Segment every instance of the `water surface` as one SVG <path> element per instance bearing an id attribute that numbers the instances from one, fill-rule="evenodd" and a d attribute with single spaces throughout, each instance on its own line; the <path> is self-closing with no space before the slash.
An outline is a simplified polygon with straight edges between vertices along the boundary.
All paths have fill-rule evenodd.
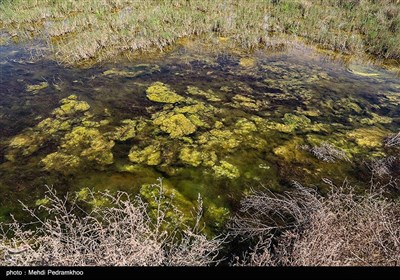
<path id="1" fill-rule="evenodd" d="M 135 56 L 133 60 L 124 59 L 84 69 L 63 66 L 45 58 L 33 58 L 29 47 L 18 45 L 0 46 L 0 214 L 3 219 L 18 208 L 17 199 L 32 203 L 43 197 L 45 184 L 52 185 L 61 192 L 82 190 L 87 187 L 99 190 L 122 190 L 145 195 L 148 190 L 143 185 L 155 183 L 157 178 L 163 177 L 164 185 L 176 198 L 184 209 L 188 210 L 199 194 L 203 196 L 206 208 L 205 216 L 218 227 L 228 213 L 236 208 L 243 194 L 262 185 L 277 190 L 290 186 L 292 179 L 307 185 L 314 184 L 322 191 L 326 190 L 320 179 L 327 178 L 339 183 L 345 178 L 360 186 L 368 182 L 368 177 L 359 162 L 372 157 L 382 157 L 387 152 L 382 144 L 383 139 L 399 129 L 400 79 L 394 74 L 380 67 L 331 59 L 311 48 L 303 46 L 273 52 L 260 50 L 253 53 L 236 51 L 216 52 L 200 49 L 193 44 L 177 46 L 166 52 L 153 55 Z M 306 149 L 326 143 L 344 153 L 345 157 L 325 162 Z M 157 94 L 165 89 L 177 96 L 176 103 L 166 103 L 149 100 L 149 93 L 153 91 Z"/>

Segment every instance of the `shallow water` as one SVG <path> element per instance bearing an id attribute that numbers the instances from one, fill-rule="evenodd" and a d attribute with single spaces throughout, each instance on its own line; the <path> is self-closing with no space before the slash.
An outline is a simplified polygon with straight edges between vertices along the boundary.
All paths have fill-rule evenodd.
<path id="1" fill-rule="evenodd" d="M 32 58 L 30 50 L 22 46 L 0 46 L 0 216 L 4 219 L 18 208 L 18 199 L 31 203 L 44 196 L 44 184 L 53 185 L 61 192 L 76 191 L 88 187 L 100 190 L 139 192 L 144 184 L 155 183 L 157 178 L 162 177 L 166 188 L 172 191 L 186 211 L 199 193 L 203 196 L 206 208 L 206 217 L 217 227 L 230 210 L 235 210 L 243 194 L 262 185 L 278 191 L 289 186 L 293 179 L 307 185 L 313 184 L 326 191 L 320 179 L 327 178 L 340 183 L 345 177 L 354 184 L 363 185 L 369 178 L 358 162 L 367 158 L 384 156 L 386 152 L 382 140 L 399 129 L 400 79 L 393 73 L 379 67 L 334 60 L 304 45 L 277 52 L 258 51 L 254 53 L 230 52 L 207 52 L 192 45 L 179 45 L 164 53 L 99 65 L 88 69 L 66 67 L 45 59 Z M 346 156 L 335 158 L 335 162 L 322 161 L 303 146 L 320 146 L 325 142 L 342 152 Z M 149 100 L 149 87 L 159 85 L 179 95 L 176 103 L 162 103 Z"/>

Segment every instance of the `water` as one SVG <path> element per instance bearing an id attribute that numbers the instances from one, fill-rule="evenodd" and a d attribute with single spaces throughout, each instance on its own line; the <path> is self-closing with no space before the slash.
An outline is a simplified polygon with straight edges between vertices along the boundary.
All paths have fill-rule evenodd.
<path id="1" fill-rule="evenodd" d="M 268 187 L 278 191 L 290 186 L 292 179 L 307 185 L 315 184 L 322 192 L 328 190 L 321 178 L 340 182 L 345 178 L 356 185 L 365 186 L 369 179 L 365 169 L 358 163 L 367 158 L 385 156 L 388 152 L 382 144 L 383 139 L 399 129 L 400 79 L 393 73 L 378 67 L 332 59 L 311 48 L 302 46 L 274 52 L 260 51 L 249 53 L 238 51 L 217 52 L 190 45 L 176 45 L 166 52 L 120 60 L 85 69 L 66 67 L 44 58 L 32 58 L 30 49 L 25 46 L 0 46 L 0 218 L 7 219 L 9 213 L 24 214 L 19 212 L 18 199 L 31 204 L 44 196 L 44 185 L 53 185 L 60 193 L 79 191 L 86 187 L 112 191 L 120 190 L 147 195 L 143 185 L 155 183 L 157 178 L 162 177 L 169 194 L 175 192 L 175 199 L 187 214 L 200 193 L 205 201 L 205 217 L 217 229 L 229 214 L 237 209 L 241 197 L 252 188 Z M 319 159 L 304 147 L 320 146 L 327 143 L 346 155 L 330 163 Z M 163 90 L 172 91 L 178 95 L 176 103 L 162 103 L 149 100 L 149 87 L 153 88 L 156 95 Z"/>

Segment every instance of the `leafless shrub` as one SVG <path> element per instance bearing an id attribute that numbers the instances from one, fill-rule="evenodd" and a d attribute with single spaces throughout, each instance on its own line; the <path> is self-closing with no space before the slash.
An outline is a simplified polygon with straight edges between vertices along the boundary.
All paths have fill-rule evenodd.
<path id="1" fill-rule="evenodd" d="M 390 147 L 400 146 L 400 132 L 396 134 L 389 137 L 385 140 L 385 146 Z"/>
<path id="2" fill-rule="evenodd" d="M 303 145 L 301 148 L 311 153 L 317 158 L 323 161 L 328 162 L 334 162 L 338 160 L 344 160 L 349 161 L 349 159 L 345 152 L 340 150 L 337 148 L 326 142 L 322 142 L 321 146 L 317 146 L 311 147 L 307 145 Z"/>
<path id="3" fill-rule="evenodd" d="M 259 240 L 256 246 L 245 253 L 241 260 L 236 260 L 235 265 L 251 265 L 320 266 L 354 265 L 358 266 L 371 265 L 400 265 L 400 203 L 396 201 L 391 201 L 383 197 L 382 193 L 369 192 L 363 195 L 356 195 L 354 189 L 346 184 L 340 187 L 333 186 L 332 190 L 327 197 L 320 196 L 314 191 L 303 187 L 295 182 L 295 190 L 279 195 L 274 195 L 269 192 L 254 192 L 242 201 L 242 214 L 234 219 L 232 228 L 233 234 Z"/>
<path id="4" fill-rule="evenodd" d="M 391 173 L 390 169 L 396 159 L 393 155 L 388 157 L 377 159 L 372 159 L 368 164 L 368 168 L 370 169 L 372 176 L 379 177 L 389 176 L 392 174 Z"/>
<path id="5" fill-rule="evenodd" d="M 392 169 L 396 164 L 397 157 L 392 156 L 381 158 L 374 158 L 367 162 L 366 163 L 367 168 L 370 170 L 371 174 L 370 183 L 371 187 L 377 190 L 378 189 L 384 190 L 390 188 L 399 189 L 398 178 L 392 174 Z"/>
<path id="6" fill-rule="evenodd" d="M 86 213 L 75 199 L 72 203 L 68 197 L 62 198 L 58 197 L 54 189 L 48 188 L 47 194 L 48 204 L 42 207 L 50 216 L 42 220 L 35 211 L 24 206 L 25 210 L 34 218 L 35 223 L 28 225 L 19 223 L 15 221 L 9 225 L 1 225 L 0 244 L 0 255 L 2 265 L 41 265 L 84 266 L 88 265 L 101 266 L 133 266 L 182 265 L 192 265 L 201 266 L 217 263 L 217 254 L 222 241 L 217 238 L 209 240 L 199 230 L 202 203 L 200 199 L 199 207 L 194 228 L 183 223 L 171 225 L 168 219 L 171 213 L 178 214 L 177 210 L 172 206 L 165 208 L 164 194 L 161 179 L 159 183 L 152 186 L 159 189 L 158 196 L 153 198 L 158 202 L 152 218 L 149 212 L 149 206 L 139 196 L 132 198 L 125 192 L 119 192 L 115 195 L 104 193 L 96 194 L 96 198 L 106 199 L 111 207 L 95 207 Z M 94 192 L 89 196 L 94 199 Z"/>

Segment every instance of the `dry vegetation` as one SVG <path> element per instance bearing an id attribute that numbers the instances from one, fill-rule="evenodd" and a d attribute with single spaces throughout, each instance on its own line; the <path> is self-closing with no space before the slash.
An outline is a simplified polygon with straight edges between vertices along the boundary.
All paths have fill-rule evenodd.
<path id="1" fill-rule="evenodd" d="M 312 190 L 294 182 L 294 190 L 280 195 L 264 192 L 254 192 L 242 201 L 242 214 L 234 220 L 232 231 L 238 236 L 252 240 L 255 244 L 252 249 L 236 260 L 234 265 L 250 265 L 257 266 L 272 265 L 295 266 L 358 266 L 385 265 L 400 266 L 400 201 L 391 201 L 384 197 L 382 193 L 370 192 L 364 195 L 358 195 L 346 183 L 339 187 L 332 186 L 332 190 L 327 197 L 322 197 Z"/>
<path id="2" fill-rule="evenodd" d="M 147 204 L 139 197 L 132 199 L 125 193 L 120 192 L 115 195 L 101 193 L 100 199 L 106 199 L 109 203 L 108 207 L 95 207 L 90 211 L 85 211 L 81 204 L 69 198 L 60 199 L 52 188 L 47 191 L 46 204 L 41 206 L 48 214 L 47 218 L 41 219 L 34 210 L 26 209 L 36 222 L 29 224 L 22 224 L 16 221 L 9 225 L 2 225 L 2 232 L 0 242 L 1 265 L 111 265 L 115 266 L 184 265 L 198 266 L 218 264 L 223 258 L 230 259 L 232 255 L 221 256 L 225 238 L 220 237 L 209 239 L 199 231 L 202 204 L 200 199 L 194 228 L 190 227 L 176 219 L 169 219 L 172 212 L 177 213 L 172 204 L 167 203 L 170 207 L 166 208 L 161 183 L 154 188 L 160 188 L 159 196 L 153 198 L 158 206 L 150 212 Z M 249 246 L 241 256 L 233 258 L 232 265 L 258 266 L 341 266 L 400 265 L 400 201 L 387 199 L 382 192 L 372 191 L 362 195 L 356 194 L 353 188 L 344 183 L 341 187 L 334 186 L 330 181 L 324 180 L 332 186 L 332 191 L 324 198 L 315 191 L 294 182 L 293 189 L 282 194 L 274 194 L 268 190 L 253 192 L 242 200 L 242 206 L 240 214 L 232 220 L 228 235 L 238 237 Z M 90 193 L 90 199 L 99 199 L 99 194 Z"/>
<path id="3" fill-rule="evenodd" d="M 167 208 L 161 183 L 152 187 L 161 189 L 153 200 L 157 201 L 157 206 L 150 215 L 149 207 L 140 197 L 130 198 L 126 193 L 122 192 L 112 195 L 105 193 L 97 194 L 91 193 L 88 199 L 106 199 L 111 207 L 95 207 L 87 213 L 78 201 L 67 197 L 63 199 L 58 197 L 53 189 L 49 187 L 45 201 L 46 205 L 40 206 L 49 216 L 44 219 L 31 209 L 25 208 L 34 220 L 32 224 L 22 224 L 16 221 L 9 225 L 1 225 L 2 233 L 0 237 L 0 265 L 25 266 L 39 265 L 54 266 L 150 266 L 171 265 L 175 266 L 190 265 L 202 266 L 217 263 L 216 259 L 222 240 L 217 238 L 208 239 L 200 232 L 201 200 L 199 206 L 195 227 L 190 227 L 183 223 L 171 223 L 170 214 L 180 215 L 171 203 Z"/>
<path id="4" fill-rule="evenodd" d="M 378 57 L 396 59 L 400 59 L 400 0 L 355 0 L 347 1 L 325 0 L 316 1 L 304 0 L 229 0 L 225 1 L 203 0 L 176 0 L 172 1 L 150 0 L 89 0 L 85 1 L 63 0 L 58 1 L 46 0 L 3 0 L 0 4 L 0 28 L 3 26 L 15 40 L 39 36 L 45 39 L 53 49 L 58 59 L 66 63 L 74 63 L 92 58 L 105 59 L 124 51 L 135 51 L 156 47 L 161 49 L 174 42 L 179 38 L 193 35 L 218 36 L 228 37 L 243 47 L 252 48 L 271 44 L 273 35 L 286 34 L 300 36 L 329 49 L 350 53 L 368 53 Z"/>

